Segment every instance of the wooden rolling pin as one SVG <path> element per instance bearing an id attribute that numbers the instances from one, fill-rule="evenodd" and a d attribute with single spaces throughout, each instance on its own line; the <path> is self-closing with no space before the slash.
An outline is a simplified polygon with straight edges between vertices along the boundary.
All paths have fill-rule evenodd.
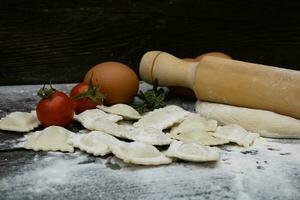
<path id="1" fill-rule="evenodd" d="M 251 63 L 234 60 L 208 56 L 203 57 L 199 62 L 188 62 L 175 57 L 167 53 L 159 51 L 150 51 L 143 55 L 140 64 L 140 75 L 143 80 L 151 84 L 157 79 L 160 86 L 180 86 L 192 89 L 195 93 L 197 98 L 201 100 L 245 107 L 258 109 L 269 110 L 281 114 L 293 117 L 300 119 L 300 72 L 298 71 Z"/>

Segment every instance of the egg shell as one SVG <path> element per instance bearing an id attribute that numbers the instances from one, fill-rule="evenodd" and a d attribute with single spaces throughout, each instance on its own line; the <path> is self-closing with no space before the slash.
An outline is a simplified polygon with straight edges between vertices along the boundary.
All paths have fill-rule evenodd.
<path id="1" fill-rule="evenodd" d="M 132 101 L 139 88 L 139 80 L 136 74 L 131 68 L 124 64 L 117 62 L 108 61 L 110 62 L 105 62 L 98 64 L 90 69 L 87 73 L 84 78 L 84 82 L 88 83 L 92 77 L 93 84 L 100 84 L 100 92 L 108 94 L 104 101 L 104 105 L 111 105 L 119 103 L 129 104 Z"/>

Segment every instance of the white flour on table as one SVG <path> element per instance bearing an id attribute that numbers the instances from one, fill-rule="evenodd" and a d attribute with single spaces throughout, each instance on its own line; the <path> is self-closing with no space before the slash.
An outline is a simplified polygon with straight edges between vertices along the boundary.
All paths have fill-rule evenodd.
<path id="1" fill-rule="evenodd" d="M 48 200 L 71 199 L 107 199 L 111 200 L 118 199 L 185 199 L 209 199 L 213 200 L 224 199 L 271 199 L 298 200 L 300 196 L 300 140 L 280 140 L 259 138 L 251 148 L 244 148 L 233 145 L 224 145 L 220 160 L 216 163 L 202 163 L 176 162 L 166 166 L 150 167 L 135 166 L 122 163 L 122 161 L 109 157 L 101 158 L 78 152 L 73 154 L 56 152 L 26 152 L 27 157 L 23 159 L 17 156 L 13 157 L 18 165 L 15 169 L 10 165 L 11 169 L 7 169 L 0 178 L 0 199 L 10 200 L 14 199 L 44 199 Z M 194 102 L 183 103 L 180 99 L 173 99 L 171 103 L 179 105 L 191 111 L 194 107 Z M 21 104 L 13 103 L 20 106 L 13 109 L 29 111 L 33 109 L 35 105 L 30 103 L 25 109 Z M 0 162 L 5 167 L 10 157 L 6 155 Z M 40 86 L 30 86 L 30 91 L 36 90 Z M 148 84 L 141 84 L 141 88 L 148 89 Z M 19 102 L 24 100 L 23 96 L 17 96 Z M 24 91 L 29 91 L 29 86 L 24 86 Z M 0 113 L 4 114 L 8 111 L 4 109 Z M 18 91 L 10 95 L 15 97 Z M 6 95 L 6 89 L 1 93 Z M 72 88 L 68 84 L 65 88 Z M 119 164 L 114 167 L 114 163 Z"/>
<path id="2" fill-rule="evenodd" d="M 197 199 L 197 194 L 209 199 L 254 199 L 261 198 L 270 199 L 278 197 L 288 199 L 293 199 L 293 197 L 300 195 L 300 187 L 296 179 L 289 177 L 299 175 L 300 158 L 298 154 L 300 151 L 300 145 L 296 143 L 292 144 L 278 143 L 275 139 L 267 139 L 261 138 L 256 141 L 254 145 L 247 149 L 233 145 L 226 145 L 222 147 L 222 152 L 220 161 L 216 163 L 196 163 L 176 162 L 166 166 L 152 167 L 148 167 L 136 166 L 124 164 L 116 159 L 112 160 L 122 166 L 120 170 L 113 170 L 105 165 L 109 158 L 97 158 L 77 151 L 75 154 L 53 153 L 51 152 L 44 156 L 35 155 L 32 164 L 24 166 L 23 170 L 12 176 L 9 175 L 0 181 L 1 190 L 11 191 L 19 185 L 25 185 L 23 193 L 28 194 L 32 196 L 51 193 L 54 196 L 64 194 L 71 198 L 76 199 L 76 194 L 80 191 L 85 192 L 85 195 L 94 195 L 89 189 L 97 192 L 98 197 L 105 199 L 133 198 L 142 199 L 150 197 L 150 199 L 156 198 L 167 199 L 183 199 L 188 198 Z M 115 190 L 114 194 L 110 193 Z"/>

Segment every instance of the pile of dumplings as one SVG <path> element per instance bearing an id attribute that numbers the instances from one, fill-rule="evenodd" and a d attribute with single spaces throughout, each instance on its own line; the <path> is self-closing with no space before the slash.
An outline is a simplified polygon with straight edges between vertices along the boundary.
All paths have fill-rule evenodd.
<path id="1" fill-rule="evenodd" d="M 232 142 L 244 147 L 248 147 L 260 136 L 256 133 L 249 132 L 238 125 L 232 124 L 224 126 L 218 126 L 217 121 L 204 118 L 198 114 L 187 111 L 180 107 L 175 105 L 170 105 L 147 113 L 141 116 L 136 110 L 129 106 L 124 104 L 117 104 L 110 107 L 103 106 L 99 106 L 95 109 L 87 110 L 75 116 L 74 119 L 82 124 L 88 131 L 75 133 L 70 131 L 62 127 L 56 126 L 50 126 L 41 131 L 31 132 L 25 136 L 25 141 L 22 146 L 24 149 L 31 149 L 35 151 L 53 151 L 74 152 L 75 147 L 94 156 L 104 156 L 111 153 L 125 162 L 141 165 L 155 165 L 168 164 L 178 159 L 194 162 L 218 161 L 221 150 L 216 146 Z M 31 131 L 40 125 L 35 112 L 28 113 L 20 112 L 15 112 L 8 115 L 0 120 L 0 129 L 5 130 L 24 132 Z"/>

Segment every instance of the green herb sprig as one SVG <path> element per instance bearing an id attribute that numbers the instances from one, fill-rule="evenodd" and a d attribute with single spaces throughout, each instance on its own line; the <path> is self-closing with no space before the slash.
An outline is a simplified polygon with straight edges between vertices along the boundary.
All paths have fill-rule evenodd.
<path id="1" fill-rule="evenodd" d="M 165 101 L 165 95 L 166 97 L 165 91 L 163 88 L 159 88 L 158 85 L 158 81 L 156 78 L 153 85 L 153 88 L 146 91 L 145 92 L 141 91 L 137 94 L 137 97 L 143 102 L 140 104 L 132 104 L 132 105 L 138 112 L 142 114 L 143 113 L 146 111 L 148 111 L 164 107 L 167 105 Z"/>

